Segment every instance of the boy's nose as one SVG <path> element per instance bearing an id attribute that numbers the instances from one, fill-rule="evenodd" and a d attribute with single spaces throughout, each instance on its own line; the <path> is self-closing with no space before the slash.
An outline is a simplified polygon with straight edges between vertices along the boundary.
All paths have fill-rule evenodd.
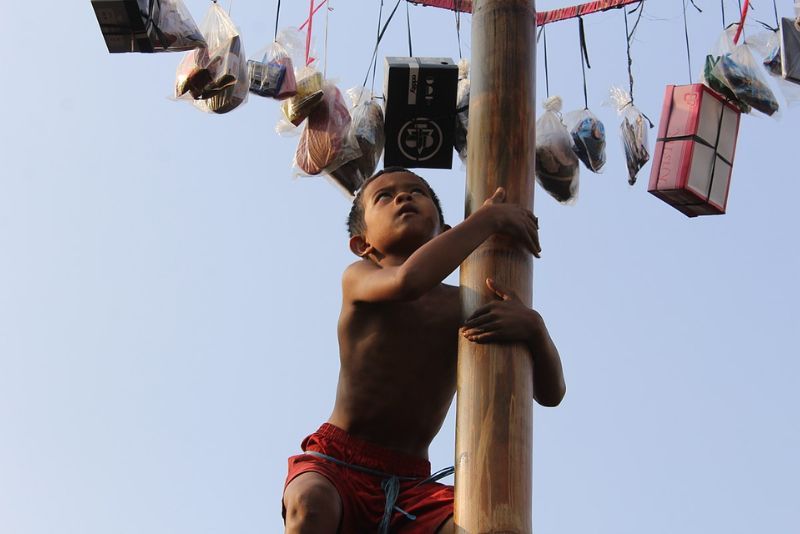
<path id="1" fill-rule="evenodd" d="M 396 195 L 395 200 L 395 201 L 399 203 L 400 202 L 411 200 L 413 197 L 410 192 L 401 192 Z"/>

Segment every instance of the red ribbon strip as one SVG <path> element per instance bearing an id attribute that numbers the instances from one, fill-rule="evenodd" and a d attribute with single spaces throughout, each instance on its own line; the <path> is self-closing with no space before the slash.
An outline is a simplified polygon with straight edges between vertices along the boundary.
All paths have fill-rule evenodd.
<path id="1" fill-rule="evenodd" d="M 750 4 L 749 0 L 745 0 L 743 7 L 741 18 L 737 31 L 734 38 L 734 44 L 738 44 L 738 42 L 742 33 L 747 16 L 749 10 Z"/>
<path id="2" fill-rule="evenodd" d="M 555 22 L 566 20 L 598 12 L 621 7 L 642 1 L 640 0 L 601 0 L 574 6 L 548 11 L 540 12 L 536 14 L 536 25 L 541 26 Z M 469 13 L 473 12 L 473 0 L 406 0 L 415 4 L 440 8 Z"/>
<path id="3" fill-rule="evenodd" d="M 301 31 L 307 26 L 306 45 L 305 53 L 306 61 L 306 66 L 312 63 L 317 58 L 310 57 L 310 52 L 312 35 L 313 21 L 314 15 L 326 4 L 328 0 L 322 0 L 316 7 L 314 6 L 315 0 L 310 0 L 309 11 L 309 16 L 298 29 Z"/>
<path id="4" fill-rule="evenodd" d="M 536 14 L 536 26 L 542 26 L 563 20 L 573 19 L 601 11 L 618 8 L 642 1 L 640 0 L 598 0 L 598 1 L 580 5 L 547 11 L 542 11 Z M 414 4 L 436 7 L 453 11 L 461 11 L 465 13 L 472 13 L 473 0 L 406 0 Z"/>

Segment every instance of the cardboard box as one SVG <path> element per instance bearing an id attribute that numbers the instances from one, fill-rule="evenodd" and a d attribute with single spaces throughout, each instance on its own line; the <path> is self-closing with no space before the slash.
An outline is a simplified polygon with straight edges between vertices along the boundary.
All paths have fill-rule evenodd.
<path id="1" fill-rule="evenodd" d="M 740 111 L 702 83 L 685 86 L 668 86 L 666 93 L 648 191 L 690 217 L 701 215 L 725 214 L 740 119 Z"/>
<path id="2" fill-rule="evenodd" d="M 110 53 L 141 52 L 149 53 L 155 51 L 156 40 L 152 24 L 148 29 L 147 18 L 147 4 L 143 12 L 138 0 L 91 0 L 99 24 L 108 49 Z"/>
<path id="3" fill-rule="evenodd" d="M 781 50 L 782 76 L 787 80 L 800 84 L 800 31 L 794 19 L 788 18 L 782 18 L 780 27 L 781 35 Z"/>
<path id="4" fill-rule="evenodd" d="M 415 58 L 387 57 L 385 61 L 386 70 L 384 90 L 385 104 L 385 127 L 386 143 L 384 155 L 384 165 L 412 168 L 452 168 L 458 77 L 458 67 L 450 58 Z"/>

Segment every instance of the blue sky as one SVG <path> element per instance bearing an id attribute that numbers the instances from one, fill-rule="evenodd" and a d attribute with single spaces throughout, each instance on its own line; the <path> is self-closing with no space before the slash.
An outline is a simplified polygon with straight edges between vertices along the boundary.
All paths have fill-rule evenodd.
<path id="1" fill-rule="evenodd" d="M 169 98 L 180 54 L 107 54 L 89 1 L 4 4 L 5 29 L 1 34 L 0 227 L 0 532 L 12 534 L 247 534 L 281 532 L 280 498 L 288 455 L 330 414 L 338 369 L 336 334 L 341 272 L 354 258 L 348 250 L 343 220 L 350 206 L 342 194 L 321 178 L 292 178 L 291 161 L 297 138 L 279 138 L 273 130 L 279 112 L 276 103 L 255 97 L 227 116 L 211 116 Z M 535 410 L 534 527 L 538 534 L 794 533 L 799 531 L 800 442 L 797 333 L 800 329 L 796 203 L 800 195 L 796 157 L 798 108 L 786 110 L 780 120 L 744 116 L 734 166 L 728 215 L 690 220 L 646 192 L 649 164 L 634 187 L 629 187 L 613 109 L 602 106 L 611 85 L 627 83 L 622 11 L 586 18 L 590 57 L 589 104 L 609 130 L 609 162 L 601 176 L 582 171 L 579 199 L 575 206 L 561 206 L 537 189 L 543 255 L 535 265 L 534 300 L 562 354 L 569 392 L 560 408 Z M 638 106 L 657 122 L 666 85 L 688 83 L 680 1 L 649 1 L 633 50 Z M 374 42 L 377 2 L 335 0 L 329 15 L 327 72 L 344 89 L 362 82 Z M 563 96 L 566 111 L 582 107 L 577 22 L 554 24 L 548 31 L 551 93 Z M 411 7 L 415 55 L 458 57 L 453 13 Z M 231 12 L 250 55 L 271 41 L 275 3 L 234 0 Z M 694 73 L 720 33 L 719 3 L 697 0 L 704 13 L 689 13 Z M 465 171 L 458 162 L 452 171 L 424 171 L 442 200 L 450 224 L 462 219 Z M 450 417 L 430 450 L 434 468 L 452 464 L 455 422 Z M 405 16 L 395 18 L 379 55 L 406 55 Z M 298 25 L 306 16 L 305 2 L 284 2 L 282 25 Z M 186 1 L 198 23 L 210 2 Z M 752 19 L 771 20 L 771 6 L 761 1 Z M 318 18 L 316 48 L 323 51 L 323 17 Z M 464 17 L 463 48 L 469 53 L 469 17 Z M 573 2 L 539 1 L 539 9 L 562 7 Z M 778 8 L 788 15 L 792 3 L 781 1 Z M 538 98 L 544 99 L 542 62 Z"/>

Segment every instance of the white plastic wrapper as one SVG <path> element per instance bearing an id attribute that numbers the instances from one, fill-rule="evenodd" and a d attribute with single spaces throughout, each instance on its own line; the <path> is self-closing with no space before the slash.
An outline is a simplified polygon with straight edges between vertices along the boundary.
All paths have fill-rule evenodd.
<path id="1" fill-rule="evenodd" d="M 463 163 L 466 164 L 467 160 L 467 138 L 468 130 L 470 89 L 469 68 L 469 63 L 467 59 L 462 58 L 458 63 L 459 73 L 456 110 L 456 121 L 454 137 L 454 147 Z"/>
<path id="2" fill-rule="evenodd" d="M 544 112 L 538 119 L 536 123 L 536 161 L 535 172 L 538 184 L 554 198 L 561 203 L 571 203 L 576 199 L 579 183 L 579 168 L 578 159 L 572 148 L 572 139 L 561 119 L 562 99 L 556 96 L 547 99 L 544 103 Z"/>
<path id="3" fill-rule="evenodd" d="M 152 26 L 151 39 L 155 36 L 154 52 L 173 51 L 185 51 L 205 46 L 205 41 L 193 18 L 182 0 L 137 0 L 142 14 L 147 14 L 147 23 L 148 27 Z"/>
<path id="4" fill-rule="evenodd" d="M 361 154 L 356 158 L 343 164 L 329 174 L 334 182 L 352 196 L 376 170 L 385 146 L 384 117 L 382 106 L 375 100 L 371 92 L 364 87 L 348 89 L 347 94 L 353 104 L 351 114 L 350 136 L 354 138 L 358 145 Z"/>
<path id="5" fill-rule="evenodd" d="M 719 41 L 718 48 L 712 55 L 707 58 L 706 68 L 704 72 L 704 80 L 707 85 L 728 97 L 732 95 L 738 106 L 744 113 L 748 113 L 750 107 L 769 116 L 774 116 L 779 109 L 779 103 L 775 95 L 769 86 L 766 70 L 756 60 L 751 50 L 751 46 L 743 42 L 735 46 L 730 33 L 735 32 L 735 26 L 724 32 Z"/>
<path id="6" fill-rule="evenodd" d="M 612 86 L 611 93 L 611 100 L 622 120 L 620 128 L 629 176 L 628 183 L 633 186 L 636 182 L 638 173 L 650 159 L 650 155 L 648 147 L 648 131 L 649 122 L 638 108 L 632 104 L 630 94 L 622 88 Z"/>
<path id="7" fill-rule="evenodd" d="M 288 28 L 278 33 L 276 40 L 256 54 L 256 58 L 247 62 L 251 92 L 261 96 L 282 100 L 295 96 L 297 89 L 295 73 L 295 59 L 291 56 L 298 46 L 295 41 L 298 37 L 296 29 Z"/>
<path id="8" fill-rule="evenodd" d="M 230 17 L 217 3 L 213 3 L 201 27 L 207 43 L 207 48 L 193 50 L 184 57 L 177 70 L 175 93 L 176 98 L 190 98 L 198 109 L 206 112 L 222 114 L 233 110 L 247 99 L 249 84 L 244 51 L 239 33 Z"/>
<path id="9" fill-rule="evenodd" d="M 581 109 L 568 113 L 565 117 L 565 122 L 573 141 L 573 149 L 580 160 L 591 172 L 600 173 L 606 161 L 606 138 L 604 125 L 589 109 Z"/>
<path id="10" fill-rule="evenodd" d="M 325 83 L 323 90 L 323 99 L 311 112 L 300 137 L 293 164 L 300 170 L 297 174 L 315 176 L 323 173 L 330 174 L 346 163 L 361 156 L 361 151 L 351 129 L 352 120 L 349 109 L 339 89 L 331 83 Z"/>
<path id="11" fill-rule="evenodd" d="M 780 106 L 794 106 L 800 103 L 800 85 L 783 77 L 782 46 L 782 32 L 766 31 L 748 37 L 748 43 L 758 59 L 763 59 L 763 64 L 768 74 L 774 93 L 778 98 Z M 794 33 L 793 19 L 783 19 L 784 28 L 788 25 Z"/>

